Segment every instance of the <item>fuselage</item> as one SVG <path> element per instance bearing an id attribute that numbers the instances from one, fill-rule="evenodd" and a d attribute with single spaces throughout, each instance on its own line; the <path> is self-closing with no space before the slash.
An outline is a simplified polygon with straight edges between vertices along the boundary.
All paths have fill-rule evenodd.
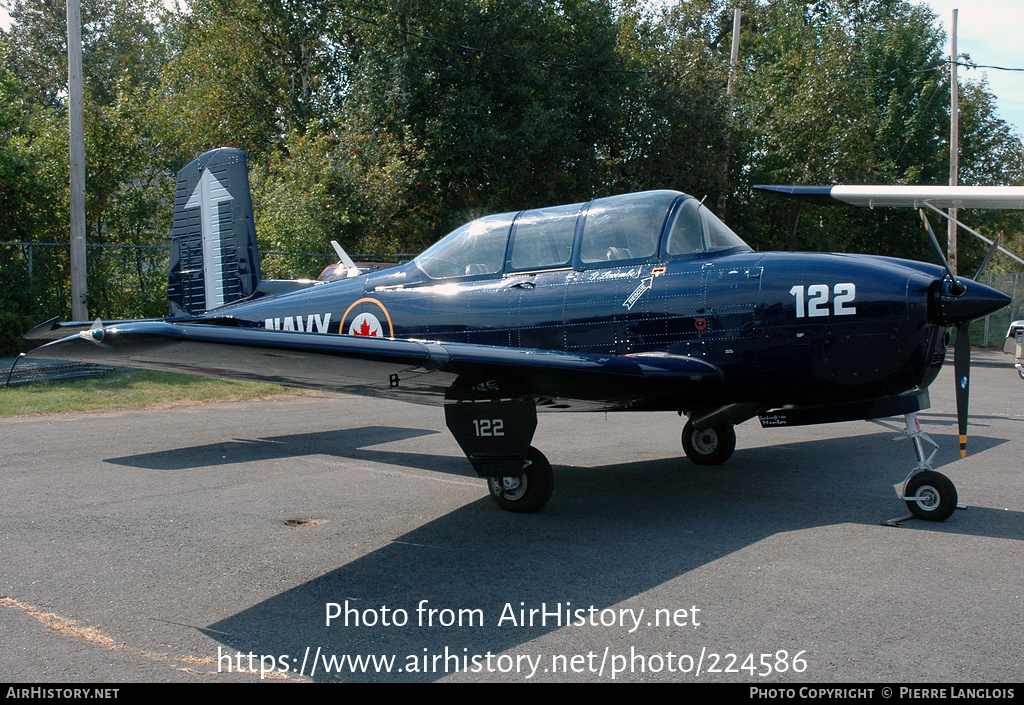
<path id="1" fill-rule="evenodd" d="M 708 213 L 692 199 L 676 192 L 654 192 L 641 204 L 659 212 L 638 221 L 654 231 L 643 239 L 588 243 L 587 238 L 606 237 L 596 226 L 588 234 L 588 218 L 597 222 L 617 205 L 614 198 L 572 206 L 491 217 L 489 235 L 497 244 L 459 245 L 459 238 L 472 238 L 487 229 L 451 233 L 452 244 L 404 265 L 287 294 L 242 302 L 210 311 L 209 316 L 231 316 L 251 326 L 278 330 L 430 340 L 611 355 L 669 354 L 703 359 L 723 369 L 724 382 L 709 399 L 661 400 L 654 407 L 686 409 L 735 402 L 757 402 L 767 407 L 840 402 L 892 395 L 930 384 L 941 366 L 948 341 L 948 324 L 936 317 L 944 273 L 941 267 L 891 258 L 813 253 L 758 253 L 714 230 L 720 223 L 707 224 Z M 705 239 L 693 247 L 681 245 L 687 217 L 694 218 Z M 550 214 L 563 222 L 562 241 L 549 221 L 546 232 L 523 227 Z M 517 243 L 531 243 L 533 260 L 516 252 Z M 539 237 L 551 239 L 548 250 L 536 246 Z M 606 227 L 618 235 L 621 223 Z"/>
<path id="2" fill-rule="evenodd" d="M 34 328 L 26 337 L 53 340 L 34 355 L 263 381 L 443 406 L 446 425 L 502 509 L 531 513 L 545 506 L 553 487 L 551 464 L 532 444 L 539 408 L 588 411 L 675 410 L 687 415 L 681 438 L 685 454 L 698 465 L 720 465 L 732 455 L 737 441 L 734 426 L 756 415 L 766 427 L 904 416 L 918 457 L 917 471 L 902 490 L 910 510 L 921 518 L 943 520 L 958 504 L 954 485 L 929 467 L 916 414 L 928 401 L 919 391 L 935 380 L 947 350 L 950 328 L 957 328 L 956 366 L 958 430 L 965 453 L 970 356 L 969 322 L 1007 305 L 1010 297 L 932 265 L 881 257 L 828 254 L 756 253 L 695 199 L 673 190 L 626 194 L 582 203 L 482 217 L 455 230 L 407 264 L 361 275 L 338 245 L 340 264 L 326 275 L 339 281 L 269 281 L 261 279 L 243 153 L 225 148 L 200 156 L 178 173 L 168 290 L 169 318 L 60 324 L 54 319 Z"/>

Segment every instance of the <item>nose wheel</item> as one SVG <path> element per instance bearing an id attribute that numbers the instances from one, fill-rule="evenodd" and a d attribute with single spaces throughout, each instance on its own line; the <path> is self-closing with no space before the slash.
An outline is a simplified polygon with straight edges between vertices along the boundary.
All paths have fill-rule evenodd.
<path id="1" fill-rule="evenodd" d="M 943 521 L 952 515 L 957 506 L 958 495 L 953 483 L 947 476 L 935 471 L 927 470 L 915 474 L 909 478 L 905 486 L 903 498 L 911 512 L 916 518 L 933 521 Z"/>

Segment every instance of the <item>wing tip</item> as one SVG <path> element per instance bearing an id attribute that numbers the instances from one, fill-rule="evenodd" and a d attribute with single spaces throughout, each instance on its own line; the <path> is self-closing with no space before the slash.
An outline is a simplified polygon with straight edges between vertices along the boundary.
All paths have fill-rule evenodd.
<path id="1" fill-rule="evenodd" d="M 789 185 L 754 185 L 753 189 L 780 196 L 822 205 L 835 203 L 831 195 L 832 186 L 811 186 Z"/>

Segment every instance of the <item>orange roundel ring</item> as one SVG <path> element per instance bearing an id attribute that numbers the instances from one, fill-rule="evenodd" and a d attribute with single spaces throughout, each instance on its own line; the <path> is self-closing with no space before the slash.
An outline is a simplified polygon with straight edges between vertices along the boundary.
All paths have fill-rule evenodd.
<path id="1" fill-rule="evenodd" d="M 377 299 L 370 297 L 365 297 L 359 299 L 351 304 L 346 310 L 342 317 L 341 325 L 339 329 L 339 334 L 345 334 L 349 315 L 357 305 L 364 303 L 374 304 L 383 314 L 388 326 L 387 337 L 394 338 L 394 330 L 392 321 L 386 307 Z M 367 312 L 356 315 L 356 318 L 365 315 L 373 320 L 377 320 L 374 314 Z M 366 332 L 361 335 L 372 335 L 372 333 Z M 351 334 L 360 335 L 359 333 L 348 333 Z M 362 322 L 366 327 L 366 321 Z"/>

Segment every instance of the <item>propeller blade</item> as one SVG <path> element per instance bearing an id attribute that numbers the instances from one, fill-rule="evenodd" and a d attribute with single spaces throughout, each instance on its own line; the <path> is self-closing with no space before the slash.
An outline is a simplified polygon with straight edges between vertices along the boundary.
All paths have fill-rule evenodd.
<path id="1" fill-rule="evenodd" d="M 961 458 L 966 457 L 970 372 L 970 334 L 969 329 L 970 321 L 958 325 L 957 330 L 957 338 L 955 348 L 955 361 L 954 368 L 956 380 L 956 399 Z M 983 260 L 973 280 L 978 281 L 999 246 L 1002 234 L 1001 232 L 995 239 Z M 935 236 L 925 218 L 927 227 L 934 243 L 938 246 Z M 947 263 L 947 272 L 949 267 Z"/>
<path id="2" fill-rule="evenodd" d="M 961 457 L 966 457 L 970 369 L 970 323 L 966 322 L 957 327 L 957 336 L 955 346 L 954 370 L 955 374 L 957 415 Z"/>
<path id="3" fill-rule="evenodd" d="M 941 247 L 926 215 L 923 209 L 919 209 L 919 213 L 923 221 L 924 226 L 951 280 L 950 292 L 955 295 L 959 295 L 963 293 L 965 288 L 957 279 Z"/>

